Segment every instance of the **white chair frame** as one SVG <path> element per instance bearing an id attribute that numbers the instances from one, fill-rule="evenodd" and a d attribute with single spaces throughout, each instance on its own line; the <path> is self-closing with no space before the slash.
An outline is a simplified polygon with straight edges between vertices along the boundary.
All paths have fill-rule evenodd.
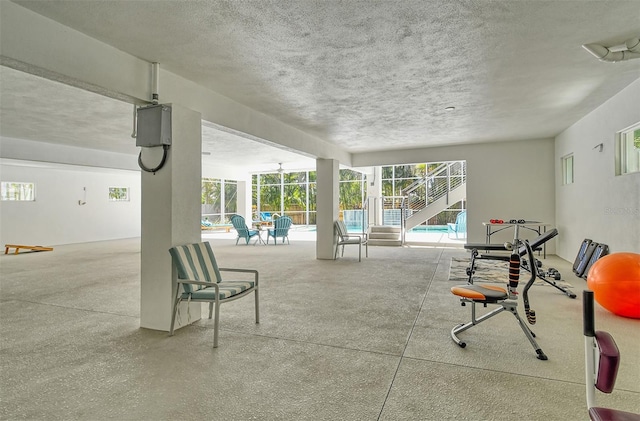
<path id="1" fill-rule="evenodd" d="M 351 244 L 357 244 L 359 247 L 359 263 L 361 260 L 361 256 L 362 246 L 364 243 L 365 247 L 366 257 L 368 257 L 368 234 L 364 233 L 355 235 L 348 233 L 346 226 L 343 221 L 337 220 L 334 225 L 337 236 L 336 249 L 335 247 L 334 260 L 337 260 L 338 250 L 341 245 L 342 249 L 341 257 L 345 256 L 344 255 L 344 246 Z"/>

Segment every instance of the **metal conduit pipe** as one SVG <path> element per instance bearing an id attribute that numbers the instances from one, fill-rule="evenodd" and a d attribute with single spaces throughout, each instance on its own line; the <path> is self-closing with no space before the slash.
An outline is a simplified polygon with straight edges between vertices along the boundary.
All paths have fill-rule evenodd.
<path id="1" fill-rule="evenodd" d="M 601 61 L 606 62 L 616 62 L 639 58 L 640 58 L 640 38 L 633 38 L 626 41 L 625 44 L 626 50 L 618 51 L 613 51 L 613 48 L 609 48 L 598 44 L 584 44 L 582 47 Z"/>
<path id="2" fill-rule="evenodd" d="M 159 64 L 158 62 L 154 62 L 153 64 L 152 62 L 152 103 L 156 106 L 159 102 Z"/>
<path id="3" fill-rule="evenodd" d="M 151 72 L 152 86 L 151 85 L 152 95 L 152 99 L 151 101 L 153 105 L 157 105 L 159 102 L 159 62 L 152 62 Z M 137 110 L 138 106 L 135 104 L 133 104 L 133 130 L 131 135 L 132 139 L 137 137 Z"/>

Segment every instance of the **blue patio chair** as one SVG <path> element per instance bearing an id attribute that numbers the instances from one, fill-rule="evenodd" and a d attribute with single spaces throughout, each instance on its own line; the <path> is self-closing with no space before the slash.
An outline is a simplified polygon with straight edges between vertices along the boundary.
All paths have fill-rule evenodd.
<path id="1" fill-rule="evenodd" d="M 178 285 L 174 305 L 169 335 L 173 335 L 175 321 L 178 311 L 178 307 L 181 301 L 194 302 L 209 302 L 209 319 L 212 318 L 213 309 L 215 308 L 214 328 L 214 348 L 218 346 L 219 316 L 220 304 L 241 298 L 255 292 L 255 321 L 259 324 L 259 303 L 258 288 L 259 274 L 257 270 L 224 268 L 219 268 L 209 242 L 205 242 L 172 247 L 169 251 L 177 270 L 178 277 L 177 281 Z M 221 271 L 248 273 L 254 275 L 253 280 L 239 281 L 223 281 Z"/>
<path id="2" fill-rule="evenodd" d="M 259 234 L 258 230 L 253 230 L 248 228 L 245 221 L 244 217 L 237 215 L 232 215 L 230 219 L 234 228 L 236 229 L 238 236 L 236 240 L 236 246 L 241 238 L 245 240 L 247 245 L 252 237 L 256 237 L 256 243 L 258 240 L 258 234 Z"/>
<path id="3" fill-rule="evenodd" d="M 288 245 L 289 243 L 288 233 L 292 223 L 292 219 L 287 216 L 283 216 L 273 220 L 274 228 L 268 230 L 267 245 L 269 242 L 269 238 L 272 237 L 274 238 L 274 245 L 277 245 L 277 238 L 281 236 L 283 245 L 286 237 Z"/>
<path id="4" fill-rule="evenodd" d="M 451 238 L 451 234 L 455 234 L 455 238 L 458 239 L 461 233 L 462 238 L 466 238 L 466 211 L 461 211 L 457 216 L 455 223 L 447 223 L 448 231 L 448 237 Z"/>
<path id="5" fill-rule="evenodd" d="M 271 212 L 260 212 L 260 221 L 263 222 L 271 223 L 272 221 L 272 216 Z"/>

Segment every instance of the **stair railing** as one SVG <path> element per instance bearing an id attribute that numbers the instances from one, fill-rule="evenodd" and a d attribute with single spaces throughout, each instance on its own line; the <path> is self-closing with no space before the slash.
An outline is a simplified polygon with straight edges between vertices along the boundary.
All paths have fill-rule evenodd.
<path id="1" fill-rule="evenodd" d="M 378 210 L 376 204 L 377 198 L 373 197 L 367 197 L 364 202 L 362 208 L 362 234 L 368 234 L 369 230 L 370 222 L 369 224 L 370 218 L 369 212 L 373 209 L 374 215 L 373 214 L 374 221 L 377 220 L 377 212 Z M 373 201 L 373 204 L 369 203 Z"/>
<path id="2" fill-rule="evenodd" d="M 466 182 L 466 161 L 452 161 L 440 165 L 420 179 L 415 181 L 401 192 L 407 199 L 407 207 L 409 211 L 409 216 L 413 213 L 418 212 L 442 197 L 447 195 L 447 204 L 449 192 Z"/>
<path id="3" fill-rule="evenodd" d="M 407 209 L 405 196 L 384 196 L 381 198 L 382 218 L 382 225 L 400 226 L 401 238 L 402 245 L 404 244 L 405 236 L 405 226 Z"/>
<path id="4" fill-rule="evenodd" d="M 452 161 L 440 164 L 434 169 L 430 171 L 423 177 L 417 180 L 401 191 L 402 195 L 398 196 L 382 196 L 380 206 L 375 206 L 376 210 L 381 208 L 382 214 L 382 225 L 401 226 L 401 244 L 405 244 L 406 221 L 411 215 L 424 209 L 432 203 L 445 196 L 448 204 L 450 192 L 466 182 L 466 161 Z"/>

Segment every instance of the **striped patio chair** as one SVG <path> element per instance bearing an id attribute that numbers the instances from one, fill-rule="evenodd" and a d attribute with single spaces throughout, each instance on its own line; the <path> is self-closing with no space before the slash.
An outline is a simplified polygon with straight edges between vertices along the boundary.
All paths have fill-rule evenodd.
<path id="1" fill-rule="evenodd" d="M 218 346 L 219 318 L 219 309 L 221 304 L 241 298 L 254 292 L 255 298 L 255 315 L 256 323 L 259 323 L 259 301 L 258 286 L 259 274 L 257 270 L 225 268 L 219 268 L 209 242 L 205 242 L 172 247 L 169 251 L 178 273 L 176 298 L 174 305 L 170 330 L 170 335 L 173 335 L 175 321 L 180 301 L 195 302 L 209 302 L 209 320 L 215 307 L 214 328 L 214 348 Z M 222 281 L 221 271 L 246 273 L 254 275 L 253 280 L 241 281 Z"/>

